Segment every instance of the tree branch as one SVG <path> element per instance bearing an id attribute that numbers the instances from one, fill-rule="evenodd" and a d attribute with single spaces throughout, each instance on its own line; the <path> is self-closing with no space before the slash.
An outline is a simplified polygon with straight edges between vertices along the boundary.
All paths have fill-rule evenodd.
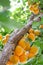
<path id="1" fill-rule="evenodd" d="M 43 15 L 41 13 L 37 18 L 35 15 L 33 15 L 29 18 L 28 22 L 21 30 L 17 31 L 11 35 L 7 43 L 4 47 L 4 48 L 0 57 L 0 65 L 6 65 L 6 63 L 9 59 L 9 58 L 12 53 L 13 49 L 15 49 L 16 46 L 18 41 L 25 35 L 23 34 L 26 34 L 30 28 L 34 20 L 35 22 L 39 17 L 39 16 L 42 17 Z"/>

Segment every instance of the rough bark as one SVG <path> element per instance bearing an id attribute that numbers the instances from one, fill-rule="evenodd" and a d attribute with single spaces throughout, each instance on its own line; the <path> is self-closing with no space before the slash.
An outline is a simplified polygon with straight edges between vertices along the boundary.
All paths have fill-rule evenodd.
<path id="1" fill-rule="evenodd" d="M 7 43 L 4 47 L 4 48 L 0 57 L 0 65 L 6 65 L 6 63 L 9 59 L 9 58 L 12 53 L 13 49 L 15 49 L 16 46 L 18 41 L 23 37 L 25 33 L 27 33 L 31 26 L 33 21 L 38 21 L 36 20 L 40 17 L 39 16 L 34 19 L 34 18 L 33 14 L 29 19 L 29 21 L 21 30 L 14 32 L 16 33 L 11 34 L 11 35 Z M 41 14 L 40 18 L 42 16 Z"/>

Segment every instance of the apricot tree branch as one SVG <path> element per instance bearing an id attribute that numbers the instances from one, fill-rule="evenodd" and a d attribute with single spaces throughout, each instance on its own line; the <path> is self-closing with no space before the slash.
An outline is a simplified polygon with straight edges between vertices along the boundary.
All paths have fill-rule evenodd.
<path id="1" fill-rule="evenodd" d="M 29 30 L 33 22 L 34 21 L 38 20 L 39 16 L 42 17 L 43 15 L 41 14 L 37 17 L 34 15 L 33 15 L 29 18 L 28 22 L 21 30 L 17 31 L 11 35 L 8 41 L 4 47 L 2 53 L 0 57 L 0 65 L 6 65 L 6 63 L 9 59 L 9 58 L 12 53 L 13 49 L 15 49 L 16 46 L 18 41 L 25 35 L 23 34 L 26 34 Z"/>

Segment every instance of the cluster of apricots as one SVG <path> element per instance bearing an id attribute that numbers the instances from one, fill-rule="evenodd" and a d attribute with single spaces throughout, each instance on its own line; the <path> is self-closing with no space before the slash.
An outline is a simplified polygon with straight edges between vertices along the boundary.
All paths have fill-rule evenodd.
<path id="1" fill-rule="evenodd" d="M 11 55 L 9 61 L 5 64 L 8 65 L 17 65 L 18 64 L 27 62 L 28 60 L 36 56 L 38 53 L 39 48 L 37 46 L 33 45 L 31 46 L 29 39 L 30 41 L 30 38 L 33 42 L 34 40 L 35 42 L 36 36 L 39 36 L 41 32 L 39 31 L 41 30 L 33 30 L 31 27 L 26 36 L 24 34 L 24 36 L 18 43 L 18 44 L 15 49 L 13 54 Z M 0 35 L 0 40 L 2 40 L 4 45 L 8 40 L 9 38 L 9 34 L 6 35 L 6 36 L 2 38 L 2 35 Z M 40 25 L 39 28 L 43 29 L 43 25 Z M 27 41 L 26 39 L 28 38 L 29 40 Z"/>
<path id="2" fill-rule="evenodd" d="M 17 65 L 18 64 L 27 62 L 28 60 L 36 56 L 38 52 L 38 47 L 34 46 L 30 46 L 30 43 L 25 41 L 25 39 L 23 37 L 18 43 L 18 44 L 15 49 L 14 52 L 13 56 L 12 54 L 9 60 L 6 65 L 14 65 L 12 64 Z"/>
<path id="3" fill-rule="evenodd" d="M 38 36 L 39 36 L 41 32 L 39 31 L 41 30 L 33 30 L 31 27 L 30 29 L 27 34 L 27 35 L 22 38 L 18 43 L 18 44 L 15 49 L 14 52 L 13 56 L 12 54 L 9 60 L 6 65 L 14 65 L 12 64 L 16 65 L 21 63 L 25 63 L 30 59 L 34 57 L 38 54 L 38 50 L 39 50 L 37 46 L 32 45 L 31 47 L 30 42 L 31 41 L 26 41 L 26 38 L 31 39 L 33 41 L 35 41 L 37 35 Z M 39 28 L 42 29 L 43 29 L 43 25 L 40 25 Z"/>
<path id="4" fill-rule="evenodd" d="M 30 11 L 33 13 L 37 15 L 38 13 L 39 15 L 39 6 L 40 2 L 36 3 L 35 3 L 29 6 Z"/>

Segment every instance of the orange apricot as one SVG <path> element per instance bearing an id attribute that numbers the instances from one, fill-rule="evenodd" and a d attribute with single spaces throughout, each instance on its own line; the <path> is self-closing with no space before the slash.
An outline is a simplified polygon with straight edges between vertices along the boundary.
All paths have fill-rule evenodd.
<path id="1" fill-rule="evenodd" d="M 39 15 L 39 9 L 35 9 L 34 8 L 33 13 L 37 15 L 38 13 Z"/>
<path id="2" fill-rule="evenodd" d="M 10 61 L 9 61 L 5 64 L 8 65 L 12 65 L 14 64 Z"/>
<path id="3" fill-rule="evenodd" d="M 26 48 L 26 43 L 25 39 L 21 39 L 18 44 L 24 49 Z"/>
<path id="4" fill-rule="evenodd" d="M 18 64 L 19 62 L 19 58 L 16 54 L 14 57 L 14 64 Z"/>
<path id="5" fill-rule="evenodd" d="M 33 42 L 35 39 L 35 34 L 34 33 L 30 33 L 28 36 L 28 38 L 32 40 Z"/>
<path id="6" fill-rule="evenodd" d="M 35 30 L 34 33 L 36 35 L 40 35 L 40 31 L 39 30 Z"/>
<path id="7" fill-rule="evenodd" d="M 38 48 L 35 46 L 32 46 L 30 49 L 30 53 L 34 53 L 32 54 L 36 55 L 38 51 Z"/>
<path id="8" fill-rule="evenodd" d="M 33 6 L 31 4 L 29 7 L 30 11 L 33 11 Z"/>
<path id="9" fill-rule="evenodd" d="M 28 59 L 32 58 L 33 56 L 34 58 L 34 54 L 32 53 L 28 53 L 27 56 L 28 54 Z"/>
<path id="10" fill-rule="evenodd" d="M 8 40 L 10 35 L 8 34 L 6 34 L 6 39 Z"/>
<path id="11" fill-rule="evenodd" d="M 34 54 L 28 51 L 25 52 L 25 53 L 28 59 L 29 59 L 35 56 Z"/>
<path id="12" fill-rule="evenodd" d="M 6 44 L 7 42 L 6 38 L 3 38 L 2 42 L 3 40 L 3 44 Z"/>
<path id="13" fill-rule="evenodd" d="M 0 40 L 2 40 L 2 35 L 0 33 Z"/>
<path id="14" fill-rule="evenodd" d="M 2 42 L 3 40 L 3 44 L 6 44 L 9 38 L 9 34 L 5 34 L 7 35 L 3 38 Z"/>
<path id="15" fill-rule="evenodd" d="M 42 28 L 43 30 L 43 24 L 38 27 L 41 28 Z"/>
<path id="16" fill-rule="evenodd" d="M 10 58 L 10 60 L 12 63 L 17 64 L 19 61 L 19 57 L 16 55 L 12 55 Z"/>
<path id="17" fill-rule="evenodd" d="M 22 55 L 24 51 L 22 47 L 18 45 L 15 50 L 15 54 L 18 56 L 21 56 Z"/>
<path id="18" fill-rule="evenodd" d="M 29 33 L 34 33 L 34 30 L 31 28 L 30 27 Z"/>
<path id="19" fill-rule="evenodd" d="M 14 55 L 11 55 L 10 57 L 10 61 L 14 63 L 15 57 L 14 59 Z"/>
<path id="20" fill-rule="evenodd" d="M 27 57 L 24 52 L 19 58 L 20 62 L 26 62 L 27 61 Z"/>
<path id="21" fill-rule="evenodd" d="M 34 4 L 29 6 L 30 11 L 34 13 L 34 14 L 38 14 L 39 13 L 39 9 L 37 5 L 38 4 Z"/>
<path id="22" fill-rule="evenodd" d="M 29 50 L 30 46 L 30 43 L 25 40 L 26 39 L 21 39 L 18 44 L 25 50 Z"/>
<path id="23" fill-rule="evenodd" d="M 25 50 L 29 50 L 30 48 L 30 43 L 28 42 L 26 42 L 26 46 Z"/>

